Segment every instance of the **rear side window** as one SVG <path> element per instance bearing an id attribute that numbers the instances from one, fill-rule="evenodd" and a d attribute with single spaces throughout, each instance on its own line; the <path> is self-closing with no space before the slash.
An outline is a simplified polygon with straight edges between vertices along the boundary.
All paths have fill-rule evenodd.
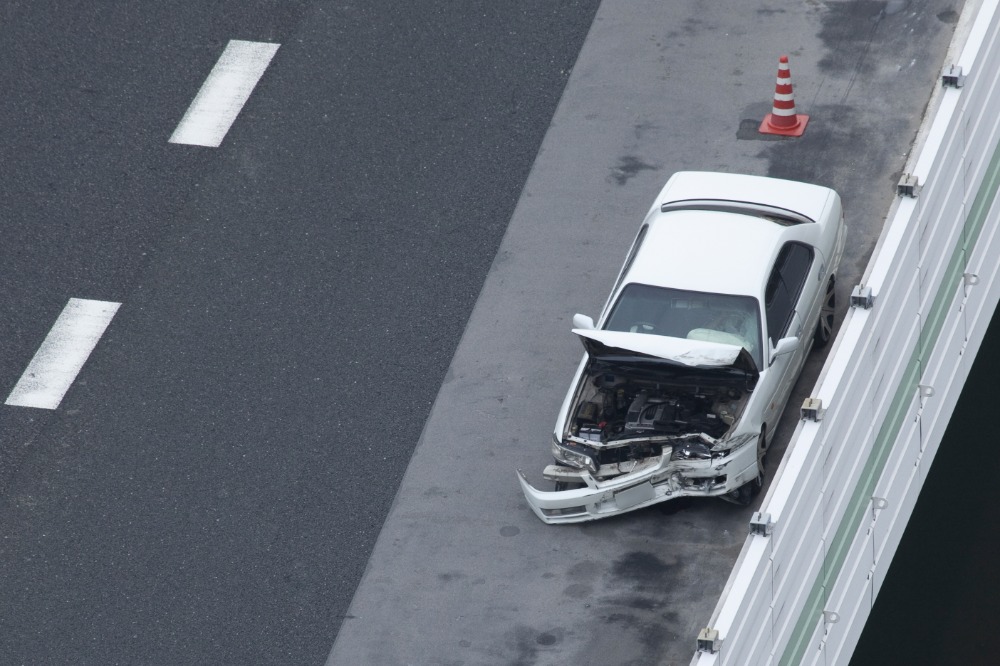
<path id="1" fill-rule="evenodd" d="M 781 249 L 765 289 L 765 310 L 769 339 L 773 345 L 786 334 L 811 265 L 814 253 L 812 247 L 799 243 L 788 243 Z"/>

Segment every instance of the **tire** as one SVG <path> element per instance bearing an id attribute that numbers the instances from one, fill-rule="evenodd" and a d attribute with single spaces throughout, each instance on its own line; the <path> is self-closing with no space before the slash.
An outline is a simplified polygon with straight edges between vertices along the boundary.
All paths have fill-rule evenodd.
<path id="1" fill-rule="evenodd" d="M 833 335 L 833 331 L 836 301 L 835 292 L 835 277 L 831 275 L 827 284 L 825 297 L 821 309 L 814 336 L 814 344 L 816 348 L 821 348 L 828 344 Z"/>
<path id="2" fill-rule="evenodd" d="M 756 478 L 749 483 L 752 498 L 757 496 L 763 488 L 765 478 L 768 444 L 767 439 L 766 426 L 762 426 L 761 432 L 758 439 L 757 448 L 758 473 Z"/>

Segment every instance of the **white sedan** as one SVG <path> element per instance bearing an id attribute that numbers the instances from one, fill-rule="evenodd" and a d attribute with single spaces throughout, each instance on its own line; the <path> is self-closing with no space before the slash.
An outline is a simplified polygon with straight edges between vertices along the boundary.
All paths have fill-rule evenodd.
<path id="1" fill-rule="evenodd" d="M 762 487 L 769 432 L 777 423 L 813 342 L 822 346 L 832 337 L 835 274 L 843 252 L 846 234 L 840 198 L 832 189 L 810 184 L 754 176 L 681 171 L 670 178 L 643 221 L 597 324 L 589 316 L 575 315 L 574 327 L 586 350 L 558 416 L 551 449 L 556 463 L 545 468 L 542 476 L 556 484 L 553 493 L 533 488 L 519 469 L 521 486 L 532 510 L 546 523 L 580 522 L 614 515 L 683 496 L 716 496 L 747 505 Z"/>

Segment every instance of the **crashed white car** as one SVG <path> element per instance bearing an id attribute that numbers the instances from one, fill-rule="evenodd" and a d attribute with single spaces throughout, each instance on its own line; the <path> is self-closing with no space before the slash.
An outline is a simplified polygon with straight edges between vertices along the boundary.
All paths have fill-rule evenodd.
<path id="1" fill-rule="evenodd" d="M 668 181 L 645 218 L 596 326 L 589 316 L 575 315 L 574 327 L 586 350 L 557 420 L 551 449 L 557 463 L 544 468 L 543 478 L 555 482 L 555 492 L 537 490 L 518 469 L 521 485 L 530 507 L 546 523 L 574 523 L 614 515 L 683 496 L 716 496 L 746 505 L 761 488 L 769 431 L 776 425 L 813 342 L 823 345 L 832 337 L 835 273 L 843 252 L 846 234 L 839 194 L 822 186 L 754 176 L 680 171 Z"/>

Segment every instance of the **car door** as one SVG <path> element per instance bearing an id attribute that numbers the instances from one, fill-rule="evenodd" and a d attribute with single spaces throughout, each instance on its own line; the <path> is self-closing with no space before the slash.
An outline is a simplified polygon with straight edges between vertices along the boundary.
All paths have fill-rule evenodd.
<path id="1" fill-rule="evenodd" d="M 773 397 L 765 407 L 764 419 L 771 424 L 776 422 L 796 380 L 811 342 L 812 331 L 808 325 L 812 304 L 816 297 L 816 280 L 810 280 L 815 269 L 814 265 L 819 255 L 809 244 L 794 241 L 785 243 L 779 252 L 765 288 L 764 307 L 768 338 L 766 344 L 771 353 L 780 339 L 787 337 L 799 337 L 799 347 L 793 352 L 776 357 L 769 353 L 768 381 Z"/>

